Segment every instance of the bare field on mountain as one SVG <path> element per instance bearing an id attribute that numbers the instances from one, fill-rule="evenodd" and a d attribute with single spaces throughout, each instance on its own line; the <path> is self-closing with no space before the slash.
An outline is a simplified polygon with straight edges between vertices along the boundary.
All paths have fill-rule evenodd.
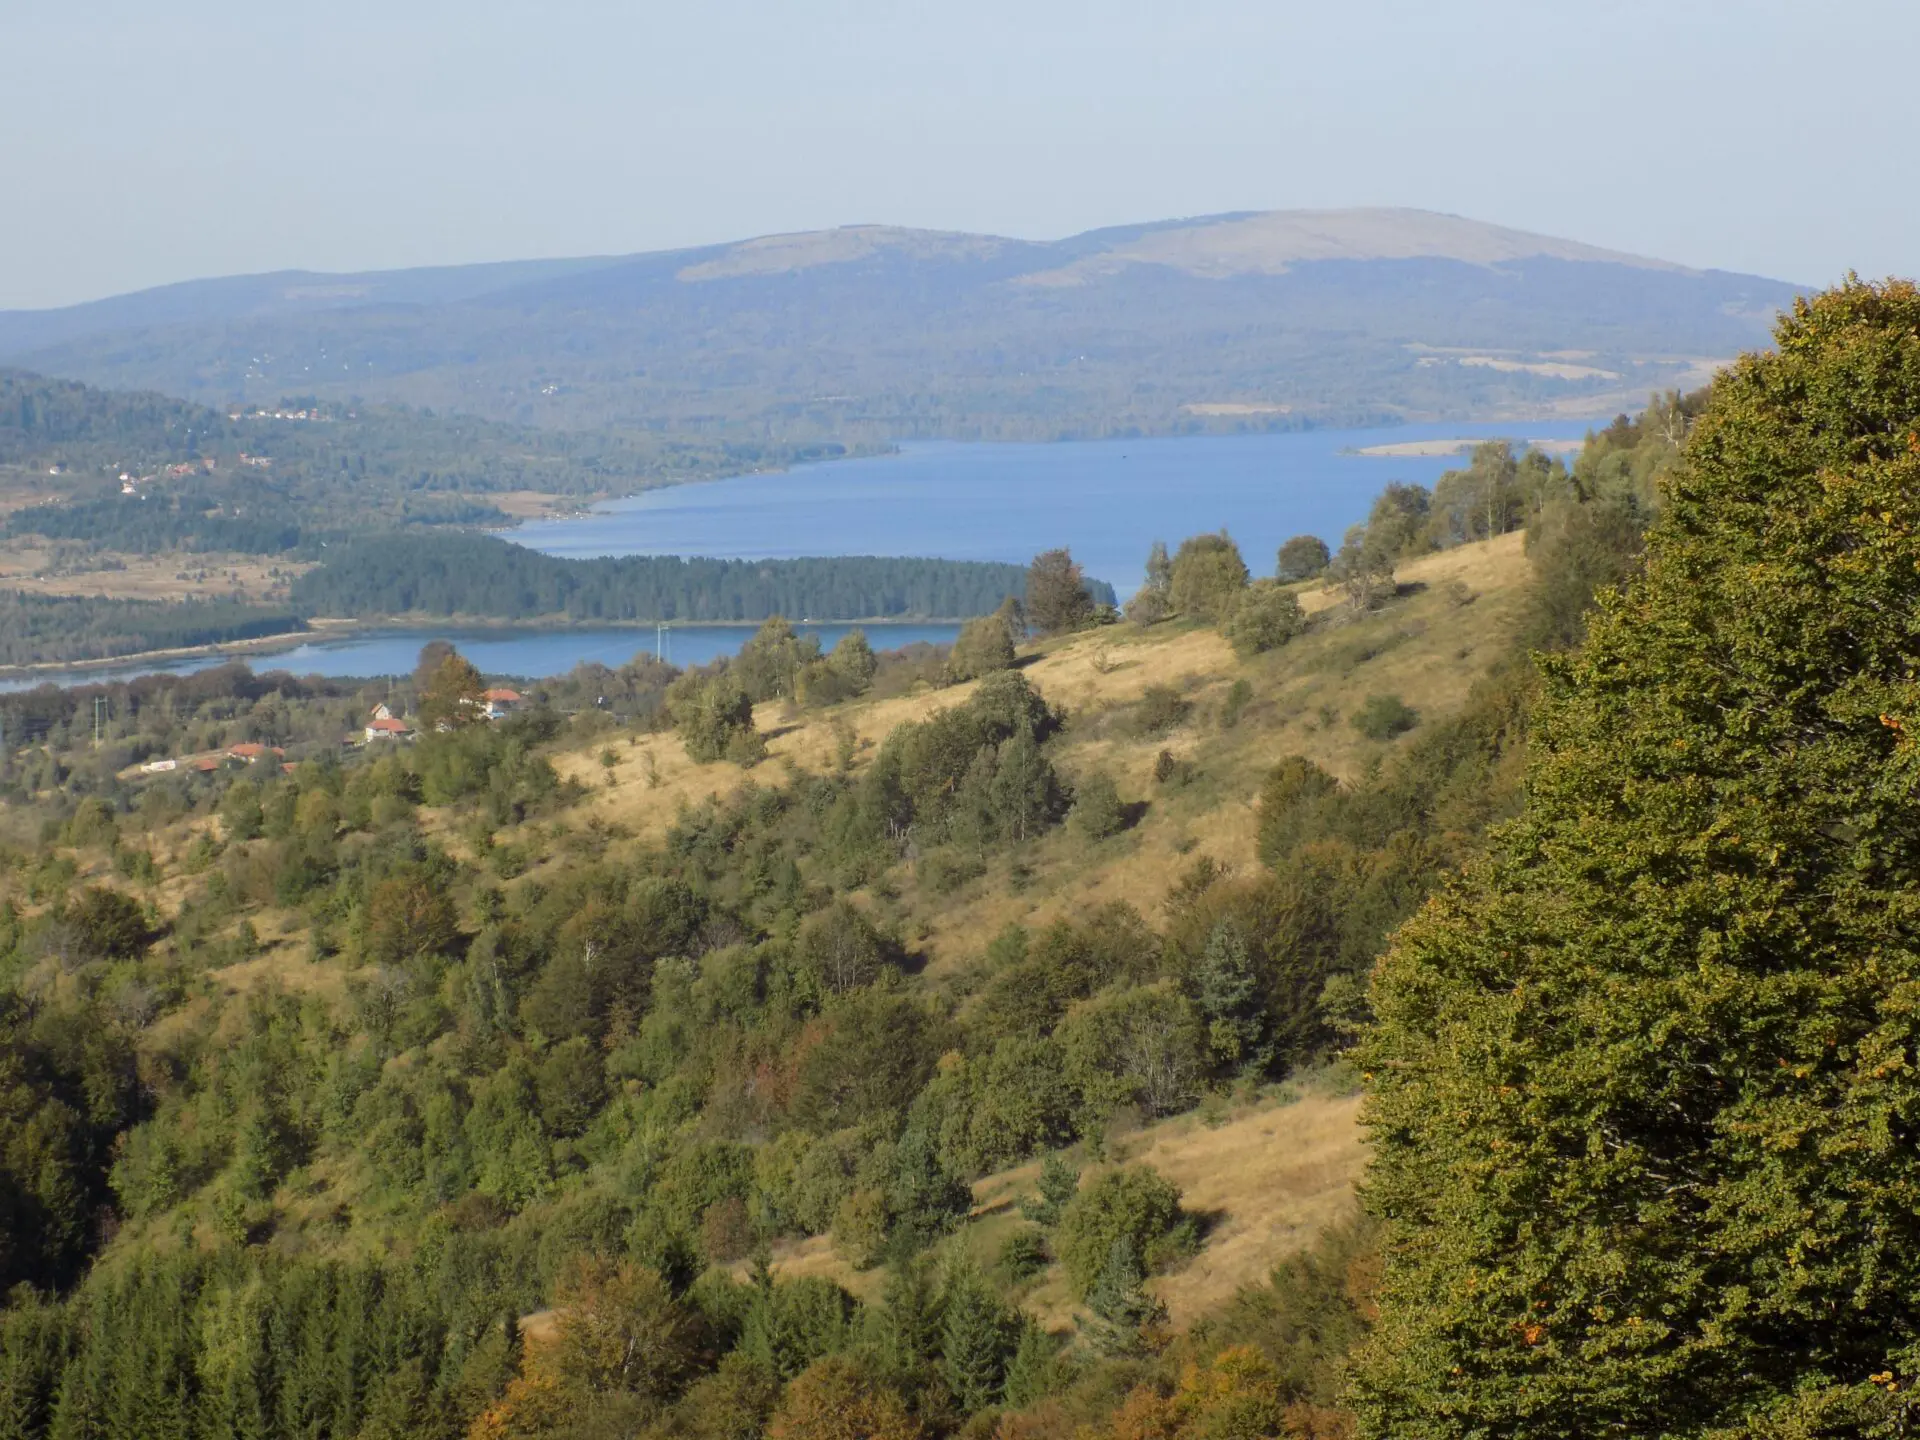
<path id="1" fill-rule="evenodd" d="M 80 596 L 153 601 L 239 597 L 256 601 L 285 598 L 289 581 L 313 567 L 314 563 L 240 554 L 172 554 L 150 555 L 93 554 L 68 559 L 56 548 L 42 544 L 0 545 L 0 587 L 43 595 Z"/>

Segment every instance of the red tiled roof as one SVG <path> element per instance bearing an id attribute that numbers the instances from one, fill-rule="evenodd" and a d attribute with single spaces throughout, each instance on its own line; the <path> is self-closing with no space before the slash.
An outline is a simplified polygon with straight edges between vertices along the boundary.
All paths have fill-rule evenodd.
<path id="1" fill-rule="evenodd" d="M 392 733 L 408 733 L 409 728 L 402 720 L 390 719 L 375 719 L 369 722 L 366 729 Z"/>
<path id="2" fill-rule="evenodd" d="M 506 688 L 493 688 L 484 692 L 484 699 L 490 702 L 507 703 L 520 703 L 523 697 L 516 691 Z"/>

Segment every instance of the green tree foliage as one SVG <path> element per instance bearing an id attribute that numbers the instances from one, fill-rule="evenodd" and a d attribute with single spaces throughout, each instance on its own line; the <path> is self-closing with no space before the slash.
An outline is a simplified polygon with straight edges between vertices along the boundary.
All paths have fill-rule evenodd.
<path id="1" fill-rule="evenodd" d="M 1366 738 L 1379 742 L 1391 740 L 1415 727 L 1418 723 L 1418 713 L 1395 695 L 1370 695 L 1353 716 L 1351 723 Z"/>
<path id="2" fill-rule="evenodd" d="M 1096 601 L 1081 570 L 1065 548 L 1043 552 L 1035 557 L 1028 570 L 1025 588 L 1025 612 L 1029 623 L 1043 635 L 1062 634 L 1083 628 L 1093 620 Z"/>
<path id="3" fill-rule="evenodd" d="M 1135 1283 L 1144 1274 L 1149 1248 L 1181 1222 L 1180 1190 L 1150 1167 L 1137 1165 L 1108 1172 L 1080 1188 L 1065 1208 L 1058 1227 L 1056 1243 L 1060 1258 L 1078 1297 L 1086 1298 L 1111 1266 L 1116 1246 L 1131 1265 Z"/>
<path id="4" fill-rule="evenodd" d="M 1021 1327 L 1018 1316 L 1009 1309 L 973 1266 L 960 1265 L 949 1274 L 942 1298 L 941 1373 L 948 1389 L 964 1413 L 974 1413 L 998 1403 L 1004 1392 L 1008 1364 L 1020 1341 Z"/>
<path id="5" fill-rule="evenodd" d="M 1523 480 L 1521 461 L 1508 441 L 1492 440 L 1475 445 L 1467 468 L 1445 472 L 1434 487 L 1426 520 L 1424 544 L 1437 549 L 1492 538 L 1516 528 L 1523 520 L 1540 487 L 1537 475 L 1545 471 L 1549 463 L 1539 452 L 1527 451 L 1525 462 L 1530 474 Z"/>
<path id="6" fill-rule="evenodd" d="M 1289 756 L 1274 764 L 1262 786 L 1258 803 L 1260 819 L 1258 844 L 1262 859 L 1272 865 L 1293 852 L 1311 835 L 1316 838 L 1322 824 L 1321 803 L 1339 792 L 1338 781 L 1312 761 L 1300 756 Z"/>
<path id="7" fill-rule="evenodd" d="M 825 659 L 810 655 L 801 662 L 795 682 L 795 695 L 803 704 L 814 706 L 831 704 L 865 693 L 872 685 L 880 664 L 863 629 L 856 628 L 847 632 Z"/>
<path id="8" fill-rule="evenodd" d="M 0 996 L 0 1282 L 50 1286 L 71 1281 L 94 1243 L 90 1220 L 108 1198 L 107 1183 L 114 1134 L 140 1115 L 131 1045 L 121 1029 L 99 1012 L 30 1008 L 12 995 Z"/>
<path id="9" fill-rule="evenodd" d="M 1097 841 L 1118 833 L 1127 826 L 1128 815 L 1112 777 L 1104 771 L 1094 771 L 1081 779 L 1075 786 L 1071 821 L 1075 829 L 1088 839 Z"/>
<path id="10" fill-rule="evenodd" d="M 1536 592 L 1523 639 L 1534 649 L 1568 649 L 1584 636 L 1587 611 L 1594 593 L 1623 583 L 1637 566 L 1644 532 L 1659 509 L 1664 478 L 1677 459 L 1682 442 L 1707 401 L 1705 390 L 1689 395 L 1670 394 L 1656 398 L 1640 417 L 1619 416 L 1611 425 L 1589 437 L 1564 484 L 1549 486 L 1536 512 L 1528 519 L 1527 546 L 1534 565 Z"/>
<path id="11" fill-rule="evenodd" d="M 1782 319 L 1775 352 L 1747 357 L 1719 380 L 1671 476 L 1640 579 L 1600 605 L 1583 650 L 1550 662 L 1528 776 L 1529 808 L 1488 860 L 1402 932 L 1379 972 L 1363 1062 L 1374 1072 L 1372 1205 L 1388 1224 L 1382 1320 L 1359 1369 L 1361 1411 L 1376 1434 L 1896 1434 L 1906 1423 L 1905 1381 L 1917 1357 L 1911 1160 L 1897 1135 L 1912 1097 L 1913 854 L 1908 745 L 1920 484 L 1920 297 L 1911 285 L 1846 283 Z"/>
<path id="12" fill-rule="evenodd" d="M 1325 541 L 1316 536 L 1303 534 L 1292 537 L 1282 544 L 1277 553 L 1276 578 L 1283 583 L 1295 583 L 1314 578 L 1325 571 L 1330 562 L 1331 554 Z"/>
<path id="13" fill-rule="evenodd" d="M 737 1350 L 764 1371 L 791 1381 L 818 1361 L 838 1354 L 846 1348 L 856 1308 L 852 1297 L 833 1283 L 813 1276 L 778 1282 L 763 1272 L 757 1275 L 742 1327 Z"/>
<path id="14" fill-rule="evenodd" d="M 1207 1046 L 1217 1066 L 1258 1074 L 1264 1071 L 1271 1055 L 1264 1045 L 1265 1007 L 1257 972 L 1247 944 L 1233 920 L 1224 918 L 1211 930 L 1193 978 L 1194 1001 L 1207 1028 Z"/>
<path id="15" fill-rule="evenodd" d="M 823 991 L 845 994 L 872 984 L 893 961 L 893 947 L 860 908 L 842 898 L 807 919 L 796 937 L 795 953 L 798 964 Z"/>
<path id="16" fill-rule="evenodd" d="M 1037 1194 L 1022 1202 L 1022 1213 L 1039 1225 L 1050 1227 L 1056 1226 L 1078 1189 L 1081 1172 L 1056 1151 L 1046 1156 L 1037 1184 Z"/>
<path id="17" fill-rule="evenodd" d="M 1154 540 L 1146 564 L 1146 575 L 1144 585 L 1127 603 L 1125 610 L 1126 619 L 1143 627 L 1162 622 L 1172 611 L 1172 564 L 1164 541 Z"/>
<path id="18" fill-rule="evenodd" d="M 1224 624 L 1233 614 L 1249 582 L 1249 572 L 1237 546 L 1224 530 L 1216 534 L 1197 535 L 1183 541 L 1172 562 L 1169 578 L 1168 598 L 1174 610 L 1187 617 L 1213 624 Z"/>
<path id="19" fill-rule="evenodd" d="M 1191 1002 L 1170 982 L 1149 985 L 1121 987 L 1075 1005 L 1059 1027 L 1059 1038 L 1065 1050 L 1068 1075 L 1091 1114 L 1108 1113 L 1121 1105 L 1136 1105 L 1149 1114 L 1164 1115 L 1190 1104 L 1200 1084 L 1204 1062 L 1203 1025 Z"/>
<path id="20" fill-rule="evenodd" d="M 951 840 L 977 848 L 1028 839 L 1066 813 L 1065 792 L 1041 745 L 1059 726 L 1059 718 L 1018 671 L 988 675 L 967 703 L 922 722 L 903 725 L 890 736 L 863 781 L 860 805 L 863 816 L 883 827 L 886 839 L 899 840 L 913 834 L 924 844 Z"/>
<path id="21" fill-rule="evenodd" d="M 710 763 L 723 759 L 736 759 L 750 765 L 764 752 L 754 725 L 753 700 L 727 668 L 714 673 L 690 672 L 670 687 L 668 701 L 677 729 L 688 756 L 697 763 Z"/>
<path id="22" fill-rule="evenodd" d="M 819 642 L 816 636 L 799 637 L 784 616 L 775 615 L 765 621 L 729 664 L 728 671 L 751 701 L 756 703 L 777 698 L 797 698 L 801 674 L 806 667 L 819 658 Z"/>
<path id="23" fill-rule="evenodd" d="M 1020 567 L 979 562 L 861 557 L 752 561 L 667 557 L 560 559 L 486 535 L 411 534 L 367 537 L 329 550 L 325 564 L 300 576 L 291 586 L 291 605 L 302 614 L 373 616 L 416 613 L 438 617 L 475 616 L 508 619 L 562 616 L 577 620 L 758 621 L 774 615 L 799 615 L 821 620 L 923 617 L 950 618 L 991 613 L 1007 595 L 1022 595 L 1028 576 Z"/>
<path id="24" fill-rule="evenodd" d="M 1224 633 L 1237 655 L 1244 659 L 1284 646 L 1305 628 L 1306 619 L 1297 599 L 1291 592 L 1271 581 L 1256 581 L 1245 591 L 1224 625 Z"/>
<path id="25" fill-rule="evenodd" d="M 82 942 L 90 954 L 110 959 L 123 960 L 138 956 L 154 936 L 142 906 L 130 896 L 101 886 L 87 886 L 80 891 L 67 911 L 67 917 L 76 928 Z"/>
<path id="26" fill-rule="evenodd" d="M 299 614 L 283 605 L 255 605 L 226 600 L 144 601 L 82 596 L 55 596 L 0 590 L 0 664 L 26 664 L 103 659 L 165 649 L 179 649 L 305 632 L 309 628 Z"/>
<path id="27" fill-rule="evenodd" d="M 1004 609 L 990 616 L 981 617 L 965 622 L 956 640 L 948 660 L 948 677 L 956 683 L 975 679 L 990 673 L 1010 669 L 1015 661 L 1014 619 L 1010 611 Z"/>
<path id="28" fill-rule="evenodd" d="M 1127 1238 L 1117 1237 L 1110 1243 L 1105 1261 L 1083 1295 L 1086 1305 L 1104 1325 L 1094 1333 L 1097 1346 L 1108 1353 L 1127 1353 L 1139 1347 L 1141 1330 L 1148 1326 L 1165 1321 L 1167 1307 L 1145 1289 L 1145 1274 L 1139 1249 Z"/>
<path id="29" fill-rule="evenodd" d="M 1423 549 L 1432 496 L 1424 487 L 1397 483 L 1390 484 L 1374 502 L 1366 522 L 1351 528 L 1329 566 L 1329 574 L 1344 590 L 1351 605 L 1360 611 L 1370 608 L 1394 590 L 1394 571 L 1400 560 Z"/>

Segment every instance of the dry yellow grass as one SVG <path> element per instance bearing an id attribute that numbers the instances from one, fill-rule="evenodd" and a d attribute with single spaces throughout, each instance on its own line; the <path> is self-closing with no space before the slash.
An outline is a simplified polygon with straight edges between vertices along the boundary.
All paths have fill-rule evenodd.
<path id="1" fill-rule="evenodd" d="M 1509 588 L 1525 574 L 1524 532 L 1515 531 L 1494 539 L 1419 557 L 1399 566 L 1394 577 L 1399 584 L 1435 586 L 1457 579 L 1474 588 Z M 1324 585 L 1301 592 L 1299 597 L 1302 608 L 1311 614 L 1342 604 L 1343 596 L 1337 588 Z"/>
<path id="2" fill-rule="evenodd" d="M 1211 1130 L 1191 1113 L 1156 1128 L 1146 1144 L 1127 1147 L 1131 1161 L 1149 1164 L 1182 1188 L 1186 1208 L 1218 1218 L 1203 1250 L 1186 1268 L 1154 1281 L 1153 1288 L 1181 1325 L 1227 1299 L 1241 1285 L 1263 1279 L 1280 1260 L 1309 1246 L 1320 1233 L 1352 1214 L 1356 1204 L 1355 1188 L 1365 1163 L 1365 1145 L 1357 1121 L 1360 1098 L 1308 1097 L 1281 1109 L 1256 1110 Z"/>

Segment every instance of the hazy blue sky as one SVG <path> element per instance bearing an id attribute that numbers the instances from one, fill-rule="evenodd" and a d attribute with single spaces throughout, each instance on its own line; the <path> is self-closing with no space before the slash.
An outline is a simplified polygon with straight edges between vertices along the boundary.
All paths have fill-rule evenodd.
<path id="1" fill-rule="evenodd" d="M 0 306 L 53 305 L 188 277 L 296 267 L 336 270 L 659 248 L 867 220 L 1048 238 L 1104 224 L 1239 209 L 1396 203 L 1439 209 L 1687 262 L 1810 281 L 1920 269 L 1920 89 L 1910 77 L 1920 35 L 1917 0 L 949 0 L 627 0 L 338 0 L 296 7 L 266 0 L 0 0 Z"/>

